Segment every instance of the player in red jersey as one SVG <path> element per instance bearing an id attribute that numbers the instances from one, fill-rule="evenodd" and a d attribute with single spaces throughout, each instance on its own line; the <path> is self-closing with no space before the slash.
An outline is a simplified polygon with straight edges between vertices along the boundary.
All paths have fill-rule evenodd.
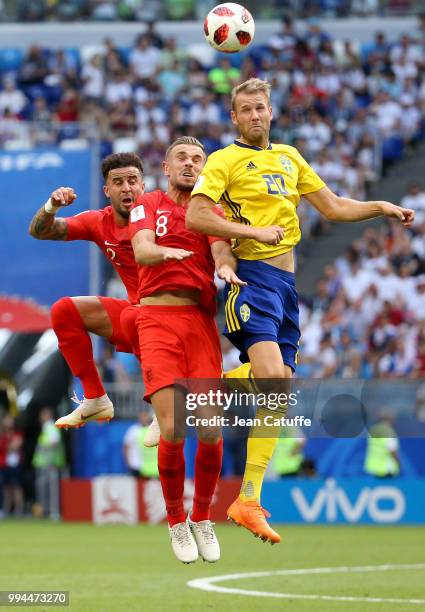
<path id="1" fill-rule="evenodd" d="M 176 436 L 174 424 L 174 396 L 176 379 L 220 379 L 222 367 L 220 344 L 214 317 L 216 310 L 216 289 L 214 283 L 214 270 L 229 282 L 240 283 L 235 273 L 236 262 L 228 242 L 219 238 L 210 238 L 186 229 L 185 217 L 193 186 L 205 162 L 205 154 L 202 144 L 193 137 L 183 137 L 176 140 L 167 151 L 163 169 L 168 179 L 167 193 L 159 191 L 139 196 L 131 212 L 129 228 L 136 260 L 139 264 L 139 286 L 141 307 L 136 320 L 147 400 L 152 403 L 161 431 L 158 454 L 158 469 L 167 512 L 172 547 L 177 558 L 186 563 L 195 562 L 199 553 L 205 561 L 214 562 L 220 558 L 220 549 L 209 516 L 211 501 L 220 474 L 222 458 L 222 440 L 220 428 L 198 431 L 198 447 L 195 462 L 195 475 L 193 509 L 186 519 L 183 502 L 183 495 L 185 475 L 184 439 Z"/>
<path id="2" fill-rule="evenodd" d="M 110 420 L 114 414 L 113 405 L 105 391 L 95 364 L 89 331 L 107 339 L 120 351 L 132 353 L 133 349 L 122 332 L 120 317 L 124 311 L 132 316 L 131 304 L 138 304 L 137 268 L 128 232 L 128 225 L 131 207 L 138 196 L 144 193 L 142 160 L 134 152 L 108 155 L 102 162 L 102 173 L 105 181 L 104 192 L 112 204 L 100 210 L 89 210 L 67 218 L 55 217 L 56 213 L 63 207 L 71 205 L 77 196 L 72 188 L 62 187 L 55 190 L 47 202 L 34 216 L 30 225 L 30 234 L 35 238 L 45 240 L 86 240 L 94 242 L 109 260 L 125 285 L 129 301 L 99 296 L 64 297 L 58 300 L 51 308 L 52 326 L 58 338 L 59 347 L 74 376 L 79 377 L 83 387 L 84 399 L 74 411 L 56 421 L 58 427 L 78 427 L 91 420 Z"/>

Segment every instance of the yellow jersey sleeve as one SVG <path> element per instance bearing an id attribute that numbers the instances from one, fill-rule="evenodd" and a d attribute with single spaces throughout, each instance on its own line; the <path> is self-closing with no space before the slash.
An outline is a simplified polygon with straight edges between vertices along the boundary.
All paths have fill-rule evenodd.
<path id="1" fill-rule="evenodd" d="M 320 177 L 307 162 L 295 148 L 296 157 L 298 164 L 299 172 L 298 176 L 297 189 L 300 195 L 311 193 L 317 191 L 326 186 L 325 182 Z"/>
<path id="2" fill-rule="evenodd" d="M 223 193 L 227 188 L 229 181 L 230 171 L 219 151 L 210 155 L 204 167 L 195 184 L 191 195 L 203 194 L 211 199 L 215 202 L 219 201 Z"/>

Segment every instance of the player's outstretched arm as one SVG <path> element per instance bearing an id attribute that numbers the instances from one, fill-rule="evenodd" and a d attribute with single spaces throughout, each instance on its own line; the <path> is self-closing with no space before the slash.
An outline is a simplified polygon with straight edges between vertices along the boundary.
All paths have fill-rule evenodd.
<path id="1" fill-rule="evenodd" d="M 213 256 L 218 277 L 230 284 L 235 284 L 243 286 L 247 286 L 247 283 L 241 280 L 236 274 L 237 266 L 237 259 L 233 254 L 229 243 L 225 241 L 216 241 L 211 244 L 211 252 Z"/>
<path id="2" fill-rule="evenodd" d="M 271 226 L 263 228 L 231 222 L 214 213 L 213 209 L 214 203 L 209 197 L 202 195 L 196 195 L 191 199 L 186 216 L 186 226 L 188 229 L 212 236 L 227 238 L 244 238 L 253 239 L 266 244 L 277 244 L 282 240 L 284 233 L 284 228 L 277 226 Z"/>
<path id="3" fill-rule="evenodd" d="M 30 223 L 29 232 L 32 237 L 42 240 L 65 240 L 67 236 L 67 223 L 66 219 L 54 217 L 60 208 L 71 204 L 75 200 L 77 196 L 72 188 L 65 187 L 61 187 L 52 192 L 51 196 L 44 206 L 37 211 Z"/>
<path id="4" fill-rule="evenodd" d="M 405 227 L 410 227 L 413 223 L 415 215 L 414 210 L 401 207 L 386 201 L 360 201 L 348 198 L 338 196 L 327 187 L 323 187 L 322 189 L 304 196 L 314 207 L 328 219 L 332 221 L 347 222 L 352 222 L 366 220 L 381 216 L 386 216 L 399 219 Z"/>
<path id="5" fill-rule="evenodd" d="M 193 252 L 182 249 L 161 246 L 155 243 L 155 231 L 148 229 L 144 229 L 137 232 L 132 239 L 132 244 L 136 262 L 141 265 L 146 265 L 153 266 L 171 260 L 183 260 L 193 255 Z"/>

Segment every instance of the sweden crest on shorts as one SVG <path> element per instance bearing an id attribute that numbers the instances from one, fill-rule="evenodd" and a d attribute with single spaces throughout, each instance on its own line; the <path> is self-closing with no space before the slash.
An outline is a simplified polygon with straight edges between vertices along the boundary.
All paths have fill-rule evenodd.
<path id="1" fill-rule="evenodd" d="M 243 303 L 240 308 L 240 315 L 243 322 L 247 322 L 249 320 L 250 316 L 250 310 L 249 306 L 245 303 Z"/>

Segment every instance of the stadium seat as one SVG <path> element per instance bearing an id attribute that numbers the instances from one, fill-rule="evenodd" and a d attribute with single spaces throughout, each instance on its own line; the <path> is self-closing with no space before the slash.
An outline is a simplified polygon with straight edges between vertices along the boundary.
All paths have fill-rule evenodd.
<path id="1" fill-rule="evenodd" d="M 16 48 L 4 48 L 0 50 L 0 73 L 11 72 L 18 72 L 21 66 L 23 58 L 23 50 Z"/>
<path id="2" fill-rule="evenodd" d="M 49 88 L 41 84 L 35 85 L 25 85 L 21 86 L 22 90 L 32 103 L 37 97 L 42 97 L 48 100 L 49 94 Z"/>
<path id="3" fill-rule="evenodd" d="M 127 66 L 129 65 L 129 60 L 132 49 L 131 47 L 123 47 L 119 46 L 118 49 L 121 58 L 124 64 Z"/>
<path id="4" fill-rule="evenodd" d="M 74 47 L 68 47 L 63 49 L 65 56 L 68 58 L 79 68 L 81 64 L 80 57 L 80 52 L 78 48 Z"/>

